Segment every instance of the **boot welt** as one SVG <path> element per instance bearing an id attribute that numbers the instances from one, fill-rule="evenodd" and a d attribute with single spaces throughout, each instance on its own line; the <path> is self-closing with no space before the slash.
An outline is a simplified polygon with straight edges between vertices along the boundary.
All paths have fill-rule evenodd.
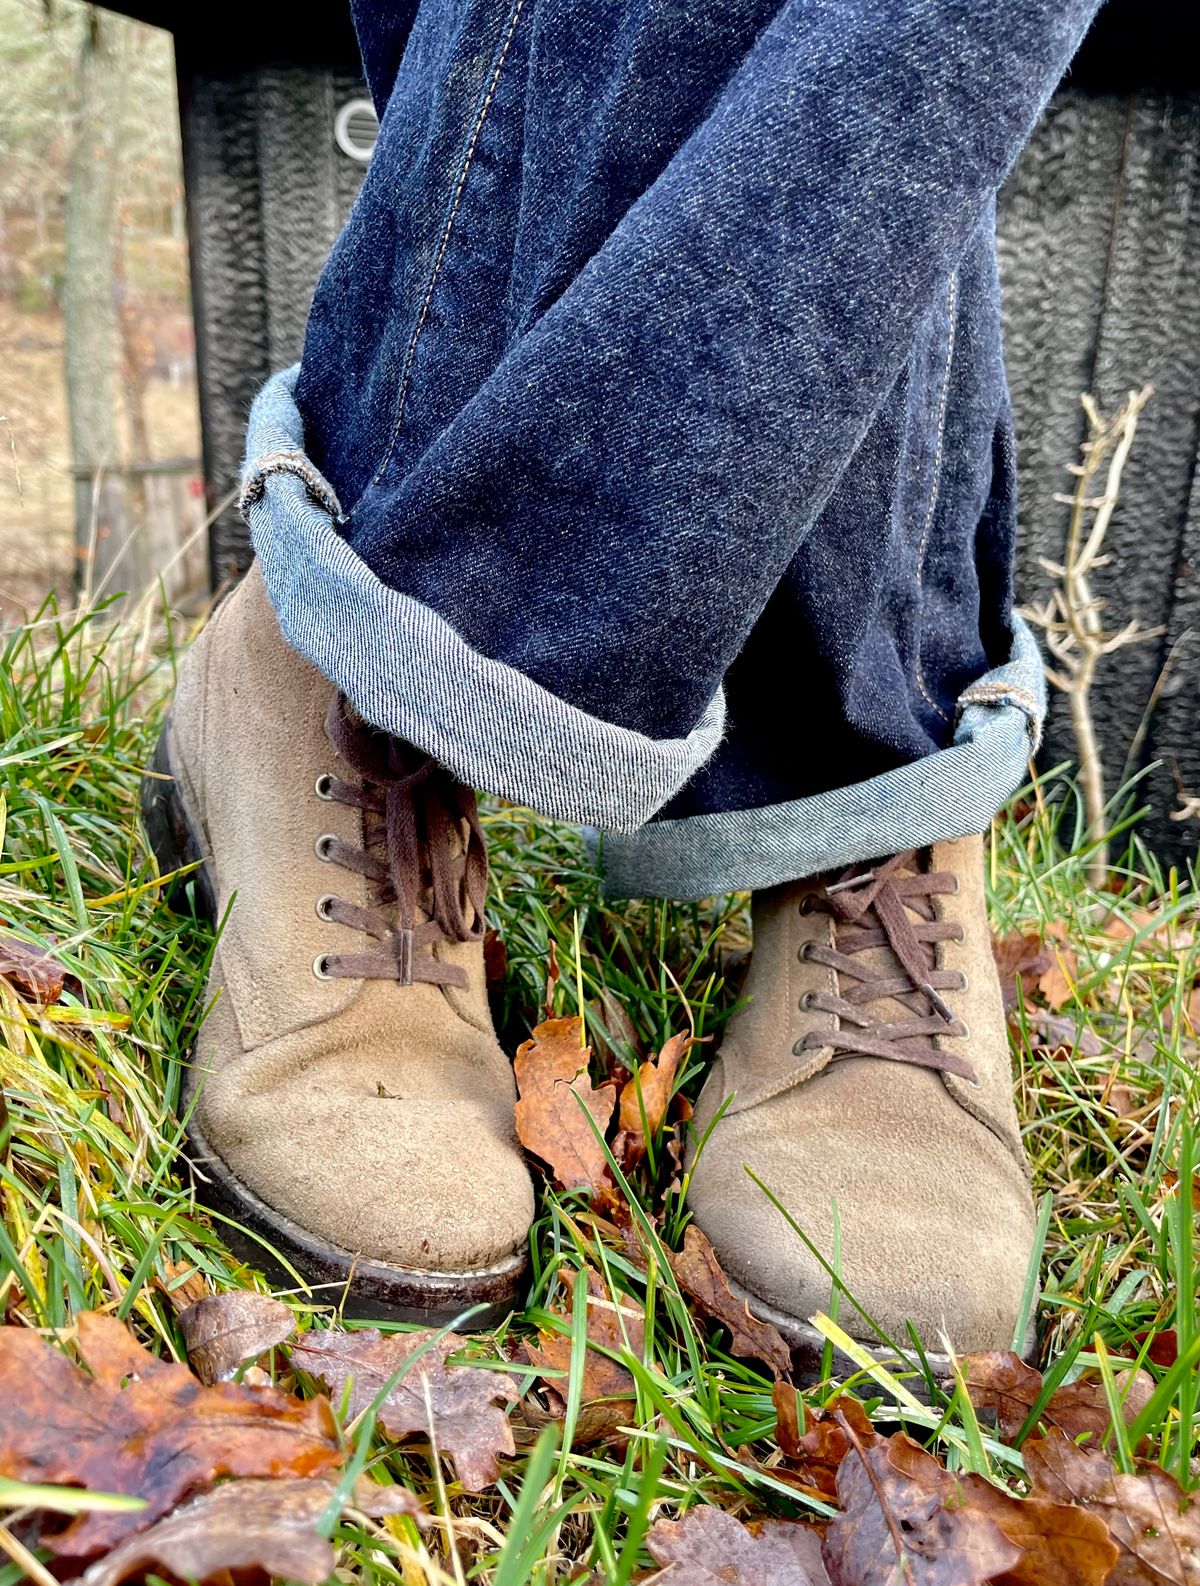
<path id="1" fill-rule="evenodd" d="M 527 1250 L 518 1250 L 494 1265 L 464 1273 L 409 1269 L 368 1259 L 320 1239 L 259 1198 L 206 1143 L 193 1116 L 187 1125 L 183 1151 L 197 1200 L 221 1219 L 223 1240 L 235 1254 L 285 1287 L 313 1287 L 345 1316 L 443 1326 L 474 1309 L 464 1328 L 479 1331 L 496 1325 L 517 1308 L 529 1262 Z M 187 886 L 193 884 L 196 911 L 215 922 L 216 901 L 197 824 L 187 810 L 168 756 L 168 726 L 164 726 L 154 757 L 154 775 L 143 778 L 140 807 L 147 838 L 163 874 L 197 863 L 203 868 L 172 884 L 164 895 L 172 908 L 191 910 Z"/>
<path id="2" fill-rule="evenodd" d="M 774 1326 L 792 1351 L 793 1379 L 798 1387 L 807 1387 L 826 1380 L 823 1370 L 823 1358 L 828 1341 L 813 1323 L 777 1308 L 729 1277 L 730 1290 L 758 1317 Z M 898 1349 L 856 1337 L 854 1341 L 871 1360 L 902 1380 L 906 1388 L 921 1402 L 929 1402 L 929 1390 L 922 1364 L 915 1350 Z M 864 1374 L 863 1364 L 836 1346 L 832 1346 L 830 1380 L 841 1381 Z M 943 1351 L 925 1349 L 925 1359 L 932 1374 L 941 1382 L 954 1380 L 954 1364 L 951 1355 Z M 1019 1353 L 1022 1359 L 1031 1362 L 1036 1352 L 1036 1326 L 1031 1320 Z"/>

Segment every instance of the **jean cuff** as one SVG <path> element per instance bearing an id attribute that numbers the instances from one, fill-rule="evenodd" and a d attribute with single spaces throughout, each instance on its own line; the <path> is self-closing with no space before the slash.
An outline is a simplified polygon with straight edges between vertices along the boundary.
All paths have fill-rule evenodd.
<path id="1" fill-rule="evenodd" d="M 241 501 L 267 590 L 286 640 L 338 686 L 365 720 L 435 756 L 463 782 L 530 806 L 551 817 L 623 833 L 642 827 L 714 753 L 724 730 L 724 696 L 719 690 L 686 738 L 656 739 L 595 717 L 563 700 L 515 668 L 475 651 L 433 608 L 385 585 L 338 532 L 343 517 L 336 493 L 305 454 L 303 420 L 293 398 L 299 365 L 272 376 L 251 405 Z"/>
<path id="2" fill-rule="evenodd" d="M 1010 660 L 979 678 L 961 694 L 952 745 L 929 756 L 859 783 L 776 805 L 653 822 L 632 834 L 584 833 L 603 871 L 605 893 L 617 897 L 653 896 L 686 899 L 763 888 L 898 852 L 983 831 L 1010 796 L 1028 779 L 1030 760 L 1038 748 L 1046 707 L 1045 679 L 1039 648 L 1026 622 L 1014 616 Z"/>

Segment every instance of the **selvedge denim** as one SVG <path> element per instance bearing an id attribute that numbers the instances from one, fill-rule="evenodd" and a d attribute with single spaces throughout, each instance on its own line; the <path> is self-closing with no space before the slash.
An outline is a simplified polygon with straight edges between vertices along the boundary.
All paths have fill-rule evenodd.
<path id="1" fill-rule="evenodd" d="M 981 827 L 1021 779 L 1045 703 L 1035 646 L 1011 608 L 1015 476 L 994 267 L 994 195 L 1095 10 L 1095 0 L 713 0 L 424 0 L 414 9 L 360 0 L 355 17 L 382 130 L 361 194 L 317 286 L 301 365 L 268 383 L 250 415 L 244 501 L 268 588 L 288 638 L 338 683 L 367 718 L 437 755 L 466 781 L 608 833 L 600 843 L 610 888 L 684 895 L 768 883 Z"/>

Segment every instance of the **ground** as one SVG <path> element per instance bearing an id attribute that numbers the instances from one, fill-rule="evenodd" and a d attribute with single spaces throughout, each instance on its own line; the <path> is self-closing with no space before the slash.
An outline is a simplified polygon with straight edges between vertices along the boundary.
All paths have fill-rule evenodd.
<path id="1" fill-rule="evenodd" d="M 210 931 L 167 907 L 137 820 L 137 797 L 185 635 L 150 608 L 112 633 L 104 615 L 41 623 L 9 635 L 0 678 L 0 930 L 0 1307 L 9 1325 L 64 1339 L 82 1311 L 120 1317 L 157 1356 L 185 1360 L 179 1296 L 253 1289 L 261 1280 L 235 1260 L 178 1176 L 180 1076 L 202 1016 Z M 1039 1358 L 1048 1387 L 1091 1367 L 1111 1397 L 1124 1363 L 1136 1360 L 1151 1384 L 1132 1448 L 1120 1416 L 1107 1442 L 1119 1469 L 1157 1460 L 1190 1489 L 1200 1383 L 1193 1217 L 1200 904 L 1183 877 L 1163 874 L 1129 828 L 1112 845 L 1129 851 L 1100 892 L 1086 886 L 1087 851 L 1070 782 L 1060 778 L 1026 791 L 997 822 L 989 848 L 991 914 L 1009 997 L 1018 1100 L 1043 1217 Z M 635 1579 L 654 1563 L 643 1542 L 648 1524 L 703 1501 L 740 1515 L 820 1520 L 829 1507 L 790 1474 L 770 1369 L 730 1352 L 731 1336 L 685 1304 L 669 1263 L 687 1222 L 671 1140 L 685 1107 L 675 1101 L 667 1127 L 627 1181 L 642 1257 L 610 1206 L 592 1207 L 585 1192 L 546 1188 L 534 1234 L 535 1283 L 526 1313 L 460 1349 L 506 1374 L 524 1398 L 513 1414 L 519 1451 L 478 1494 L 423 1443 L 361 1434 L 356 1445 L 379 1475 L 416 1491 L 437 1523 L 339 1521 L 339 1579 L 426 1582 Z M 509 806 L 486 811 L 493 858 L 491 973 L 501 1037 L 512 1051 L 544 1014 L 585 1014 L 596 1079 L 617 1078 L 681 1031 L 716 1039 L 735 1001 L 746 948 L 744 902 L 604 904 L 577 834 Z M 578 1371 L 544 1377 L 538 1397 L 527 1347 L 587 1325 L 577 1274 L 589 1267 L 618 1301 L 646 1309 L 644 1349 L 630 1368 L 630 1402 L 600 1431 L 581 1416 Z M 922 1404 L 887 1379 L 862 1374 L 847 1385 L 883 1427 L 902 1426 L 952 1468 L 1022 1482 L 1022 1455 L 979 1422 L 965 1389 L 917 1382 Z M 47 949 L 66 977 L 59 995 L 41 994 L 23 978 L 12 941 Z M 284 1296 L 305 1329 L 330 1322 L 329 1305 L 295 1290 Z M 676 1090 L 694 1096 L 710 1041 L 687 1054 Z M 297 1381 L 290 1357 L 279 1349 L 263 1361 L 289 1392 Z M 13 1542 L 0 1557 L 0 1586 L 26 1578 Z M 828 1382 L 805 1394 L 814 1410 L 835 1394 Z"/>

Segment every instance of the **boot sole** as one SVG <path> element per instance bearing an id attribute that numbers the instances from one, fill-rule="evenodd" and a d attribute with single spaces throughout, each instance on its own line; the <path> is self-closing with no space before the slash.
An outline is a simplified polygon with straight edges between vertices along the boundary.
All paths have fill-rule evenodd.
<path id="1" fill-rule="evenodd" d="M 793 1379 L 797 1387 L 809 1387 L 826 1380 L 843 1381 L 864 1372 L 863 1364 L 833 1344 L 810 1322 L 774 1307 L 732 1279 L 728 1279 L 731 1291 L 750 1308 L 752 1313 L 775 1327 L 792 1351 Z M 915 1351 L 911 1353 L 855 1338 L 855 1342 L 872 1361 L 902 1379 L 915 1398 L 924 1403 L 929 1402 L 929 1390 L 922 1364 Z M 938 1381 L 953 1380 L 954 1368 L 951 1356 L 945 1352 L 926 1350 L 925 1361 Z M 1022 1360 L 1031 1361 L 1036 1352 L 1036 1329 L 1032 1321 L 1019 1352 Z M 822 1368 L 826 1348 L 833 1350 L 828 1380 Z"/>
<path id="2" fill-rule="evenodd" d="M 293 1287 L 298 1274 L 305 1285 L 326 1290 L 342 1314 L 359 1319 L 402 1321 L 440 1327 L 481 1306 L 464 1325 L 468 1331 L 495 1327 L 517 1307 L 529 1261 L 528 1252 L 522 1249 L 492 1266 L 465 1272 L 442 1272 L 403 1268 L 367 1259 L 320 1239 L 259 1198 L 206 1143 L 194 1119 L 187 1125 L 182 1152 L 197 1201 L 221 1218 L 224 1243 L 241 1259 L 264 1272 L 282 1287 Z M 163 893 L 168 905 L 181 912 L 189 910 L 189 884 L 199 913 L 213 923 L 217 920 L 216 898 L 199 833 L 187 810 L 169 759 L 169 717 L 156 746 L 152 774 L 142 778 L 141 813 L 147 839 L 163 874 L 197 863 L 203 868 L 171 884 Z"/>

